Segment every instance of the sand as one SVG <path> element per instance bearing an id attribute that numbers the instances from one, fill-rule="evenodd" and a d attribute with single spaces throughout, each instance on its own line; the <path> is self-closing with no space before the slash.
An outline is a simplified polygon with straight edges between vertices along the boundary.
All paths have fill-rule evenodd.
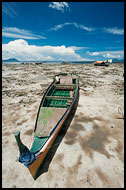
<path id="1" fill-rule="evenodd" d="M 60 187 L 67 188 L 73 187 L 77 188 L 116 187 L 124 188 L 124 121 L 123 117 L 124 109 L 124 79 L 123 75 L 124 69 L 124 64 L 112 64 L 108 67 L 97 67 L 91 64 L 51 65 L 34 65 L 2 65 L 2 187 L 13 188 L 47 188 L 56 188 Z M 57 147 L 52 147 L 45 163 L 46 167 L 36 181 L 34 180 L 26 167 L 17 161 L 19 154 L 17 145 L 15 139 L 14 134 L 16 130 L 20 130 L 22 142 L 28 147 L 30 146 L 31 135 L 34 127 L 37 113 L 44 89 L 52 82 L 54 75 L 63 72 L 70 72 L 70 71 L 79 73 L 80 78 L 79 82 L 80 86 L 78 105 L 71 115 L 66 125 L 57 138 L 58 140 L 56 141 Z"/>

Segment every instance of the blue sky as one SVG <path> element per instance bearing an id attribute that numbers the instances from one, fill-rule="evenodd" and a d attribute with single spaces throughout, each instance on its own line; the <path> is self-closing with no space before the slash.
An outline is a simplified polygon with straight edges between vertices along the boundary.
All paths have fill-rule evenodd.
<path id="1" fill-rule="evenodd" d="M 69 61 L 102 60 L 113 59 L 115 58 L 120 59 L 124 59 L 124 3 L 122 2 L 2 2 L 2 58 L 5 59 L 12 58 L 16 58 L 21 61 L 30 60 L 28 61 L 36 60 L 55 61 L 53 60 L 61 61 L 59 60 Z"/>

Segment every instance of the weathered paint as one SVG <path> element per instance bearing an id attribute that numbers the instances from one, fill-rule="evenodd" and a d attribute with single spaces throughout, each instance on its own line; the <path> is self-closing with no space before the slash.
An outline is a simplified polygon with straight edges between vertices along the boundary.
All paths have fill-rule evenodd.
<path id="1" fill-rule="evenodd" d="M 67 108 L 65 113 L 61 120 L 60 119 L 56 126 L 54 130 L 52 131 L 51 136 L 49 136 L 47 140 L 43 146 L 42 145 L 42 149 L 40 145 L 40 150 L 36 151 L 36 153 L 35 154 L 37 159 L 28 167 L 29 170 L 34 179 L 38 178 L 37 177 L 38 172 L 41 165 L 53 143 L 60 130 L 61 129 L 63 124 L 70 112 L 78 94 L 78 92 L 77 94 L 79 88 L 78 85 L 78 78 L 75 79 L 77 79 L 76 84 L 76 86 L 73 92 L 74 93 L 69 93 L 71 92 L 65 94 L 66 98 L 70 99 L 73 101 L 69 104 L 71 105 L 67 104 L 66 103 L 64 100 L 65 100 L 65 96 L 64 98 L 61 103 L 62 103 L 61 107 L 64 106 L 68 107 Z M 51 88 L 52 84 L 54 87 L 55 82 L 55 78 L 54 80 L 50 86 L 49 86 L 44 95 L 40 104 L 39 111 L 38 111 L 36 123 L 34 131 L 31 138 L 31 142 L 30 147 L 31 147 L 33 142 L 35 133 L 37 126 L 37 122 L 39 122 L 39 112 L 41 108 L 41 106 L 44 106 L 43 102 L 45 101 L 45 94 L 49 96 L 53 96 L 53 94 L 55 90 L 55 88 Z M 48 117 L 50 117 L 52 114 L 52 112 L 47 113 L 47 110 L 45 110 L 44 114 L 44 118 L 43 122 L 44 126 L 46 125 Z M 56 95 L 54 93 L 54 99 Z M 57 106 L 55 103 L 54 104 Z M 70 97 L 71 95 L 71 99 Z M 60 99 L 62 99 L 61 97 Z"/>
<path id="2" fill-rule="evenodd" d="M 49 141 L 47 145 L 42 148 L 41 153 L 42 154 L 38 155 L 37 160 L 28 168 L 33 178 L 36 179 L 37 177 L 38 171 L 44 160 L 48 152 L 51 147 L 51 146 L 53 143 L 61 128 L 63 124 L 70 112 L 75 101 L 76 97 L 74 97 L 74 100 L 67 112 L 65 116 L 62 121 L 57 128 L 54 134 L 51 136 Z M 77 97 L 77 94 L 76 95 Z"/>
<path id="3" fill-rule="evenodd" d="M 34 179 L 36 179 L 38 171 L 41 165 L 44 160 L 44 159 L 48 152 L 50 148 L 50 147 L 53 143 L 61 128 L 69 113 L 72 108 L 72 105 L 71 108 L 70 108 L 62 121 L 55 132 L 50 138 L 49 142 L 48 143 L 42 150 L 41 154 L 39 155 L 38 156 L 36 161 L 35 159 L 35 162 L 28 168 L 30 172 Z"/>

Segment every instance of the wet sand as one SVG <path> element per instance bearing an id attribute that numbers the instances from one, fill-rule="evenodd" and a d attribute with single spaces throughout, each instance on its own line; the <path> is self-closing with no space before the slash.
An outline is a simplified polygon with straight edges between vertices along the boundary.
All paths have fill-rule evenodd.
<path id="1" fill-rule="evenodd" d="M 124 69 L 124 64 L 112 64 L 108 67 L 97 67 L 90 64 L 51 65 L 46 65 L 2 65 L 2 187 L 13 188 L 35 188 L 50 187 L 55 188 L 62 187 L 66 188 L 73 187 L 77 188 L 116 187 L 124 188 L 124 121 L 123 117 L 124 109 L 124 79 L 123 75 Z M 17 145 L 15 139 L 14 134 L 16 130 L 20 130 L 21 134 L 21 138 L 24 144 L 29 148 L 32 133 L 35 123 L 37 113 L 44 89 L 52 82 L 54 75 L 61 72 L 74 72 L 78 73 L 80 77 L 79 82 L 80 86 L 79 99 L 78 105 L 74 115 L 65 133 L 61 132 L 58 138 L 63 138 L 56 142 L 60 142 L 52 158 L 46 171 L 41 174 L 35 182 L 27 168 L 16 160 L 19 154 Z M 53 147 L 51 151 L 53 152 Z"/>

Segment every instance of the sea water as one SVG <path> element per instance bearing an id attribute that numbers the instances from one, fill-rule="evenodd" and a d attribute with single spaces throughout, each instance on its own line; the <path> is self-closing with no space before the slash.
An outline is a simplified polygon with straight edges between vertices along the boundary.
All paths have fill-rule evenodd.
<path id="1" fill-rule="evenodd" d="M 66 65 L 63 63 L 61 62 L 63 61 L 45 61 L 41 62 L 37 61 L 23 61 L 25 62 L 21 61 L 15 62 L 10 62 L 2 61 L 2 64 L 38 64 L 36 63 L 45 64 L 62 64 Z M 66 63 L 67 64 L 92 64 L 93 62 L 94 61 L 89 62 L 87 61 L 88 62 L 84 61 L 79 61 L 81 62 L 77 61 L 79 62 L 75 61 L 76 62 L 71 61 L 70 63 L 70 61 Z"/>

